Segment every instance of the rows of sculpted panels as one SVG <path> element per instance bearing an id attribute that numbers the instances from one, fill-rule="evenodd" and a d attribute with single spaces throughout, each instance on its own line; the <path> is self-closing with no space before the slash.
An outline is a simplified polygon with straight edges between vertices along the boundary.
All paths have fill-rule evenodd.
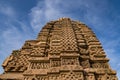
<path id="1" fill-rule="evenodd" d="M 59 74 L 50 74 L 47 76 L 38 76 L 40 75 L 33 77 L 28 77 L 30 76 L 23 78 L 26 80 L 84 80 L 83 72 L 63 72 Z"/>
<path id="2" fill-rule="evenodd" d="M 100 74 L 102 75 L 98 75 L 94 76 L 96 75 L 92 73 L 90 73 L 87 75 L 86 75 L 82 72 L 62 72 L 58 74 L 57 73 L 55 74 L 48 74 L 46 77 L 45 75 L 39 76 L 40 75 L 34 76 L 27 76 L 23 79 L 26 80 L 117 80 L 116 76 L 114 75 L 104 75 Z"/>

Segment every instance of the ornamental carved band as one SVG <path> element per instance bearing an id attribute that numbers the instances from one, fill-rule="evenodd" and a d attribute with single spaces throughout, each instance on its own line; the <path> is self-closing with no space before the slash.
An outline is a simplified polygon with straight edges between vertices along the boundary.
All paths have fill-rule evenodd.
<path id="1" fill-rule="evenodd" d="M 0 75 L 0 80 L 118 80 L 115 71 L 111 69 L 110 65 L 108 64 L 109 60 L 106 56 L 101 44 L 97 38 L 92 30 L 84 24 L 80 22 L 71 20 L 72 19 L 66 18 L 61 18 L 61 19 L 47 23 L 42 29 L 38 35 L 37 39 L 35 40 L 27 40 L 20 50 L 14 50 L 10 56 L 6 59 L 2 65 L 4 69 L 4 73 Z"/>

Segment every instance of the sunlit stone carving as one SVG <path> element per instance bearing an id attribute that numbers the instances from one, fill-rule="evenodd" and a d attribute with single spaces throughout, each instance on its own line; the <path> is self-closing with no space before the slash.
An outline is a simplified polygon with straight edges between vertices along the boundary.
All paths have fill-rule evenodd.
<path id="1" fill-rule="evenodd" d="M 4 69 L 4 73 L 0 75 L 0 80 L 118 80 L 116 76 L 116 72 L 110 68 L 110 66 L 108 63 L 109 59 L 107 58 L 105 53 L 100 42 L 99 41 L 92 30 L 84 24 L 80 22 L 72 20 L 69 18 L 61 18 L 58 20 L 49 22 L 44 26 L 38 35 L 37 39 L 35 40 L 29 40 L 25 42 L 25 43 L 20 50 L 17 50 L 13 51 L 11 55 L 4 61 L 3 65 L 2 65 Z"/>

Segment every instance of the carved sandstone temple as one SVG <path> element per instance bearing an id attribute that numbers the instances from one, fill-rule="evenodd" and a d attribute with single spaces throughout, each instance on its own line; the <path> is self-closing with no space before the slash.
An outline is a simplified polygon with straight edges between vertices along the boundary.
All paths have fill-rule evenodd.
<path id="1" fill-rule="evenodd" d="M 106 56 L 101 44 L 97 38 L 92 30 L 84 24 L 80 22 L 71 20 L 72 19 L 66 18 L 61 18 L 61 19 L 47 23 L 42 29 L 38 35 L 38 36 L 36 40 L 29 40 L 25 42 L 25 43 L 20 50 L 14 50 L 10 56 L 6 59 L 2 65 L 4 69 L 4 73 L 0 75 L 0 80 L 118 80 L 116 76 L 116 72 L 115 71 L 111 69 L 110 65 L 108 64 L 109 60 Z"/>

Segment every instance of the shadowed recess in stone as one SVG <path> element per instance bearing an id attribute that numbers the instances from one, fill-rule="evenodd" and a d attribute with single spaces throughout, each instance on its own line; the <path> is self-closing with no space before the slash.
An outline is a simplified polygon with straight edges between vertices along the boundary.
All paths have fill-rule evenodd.
<path id="1" fill-rule="evenodd" d="M 14 50 L 10 56 L 4 61 L 2 65 L 4 69 L 4 73 L 0 75 L 0 79 L 5 80 L 118 80 L 116 76 L 116 71 L 112 70 L 109 64 L 109 60 L 106 56 L 101 44 L 97 38 L 92 30 L 84 24 L 78 21 L 71 20 L 70 18 L 60 18 L 59 20 L 48 22 L 42 29 L 38 35 L 37 39 L 35 40 L 29 40 L 25 41 L 25 42 L 21 49 L 17 50 Z"/>

